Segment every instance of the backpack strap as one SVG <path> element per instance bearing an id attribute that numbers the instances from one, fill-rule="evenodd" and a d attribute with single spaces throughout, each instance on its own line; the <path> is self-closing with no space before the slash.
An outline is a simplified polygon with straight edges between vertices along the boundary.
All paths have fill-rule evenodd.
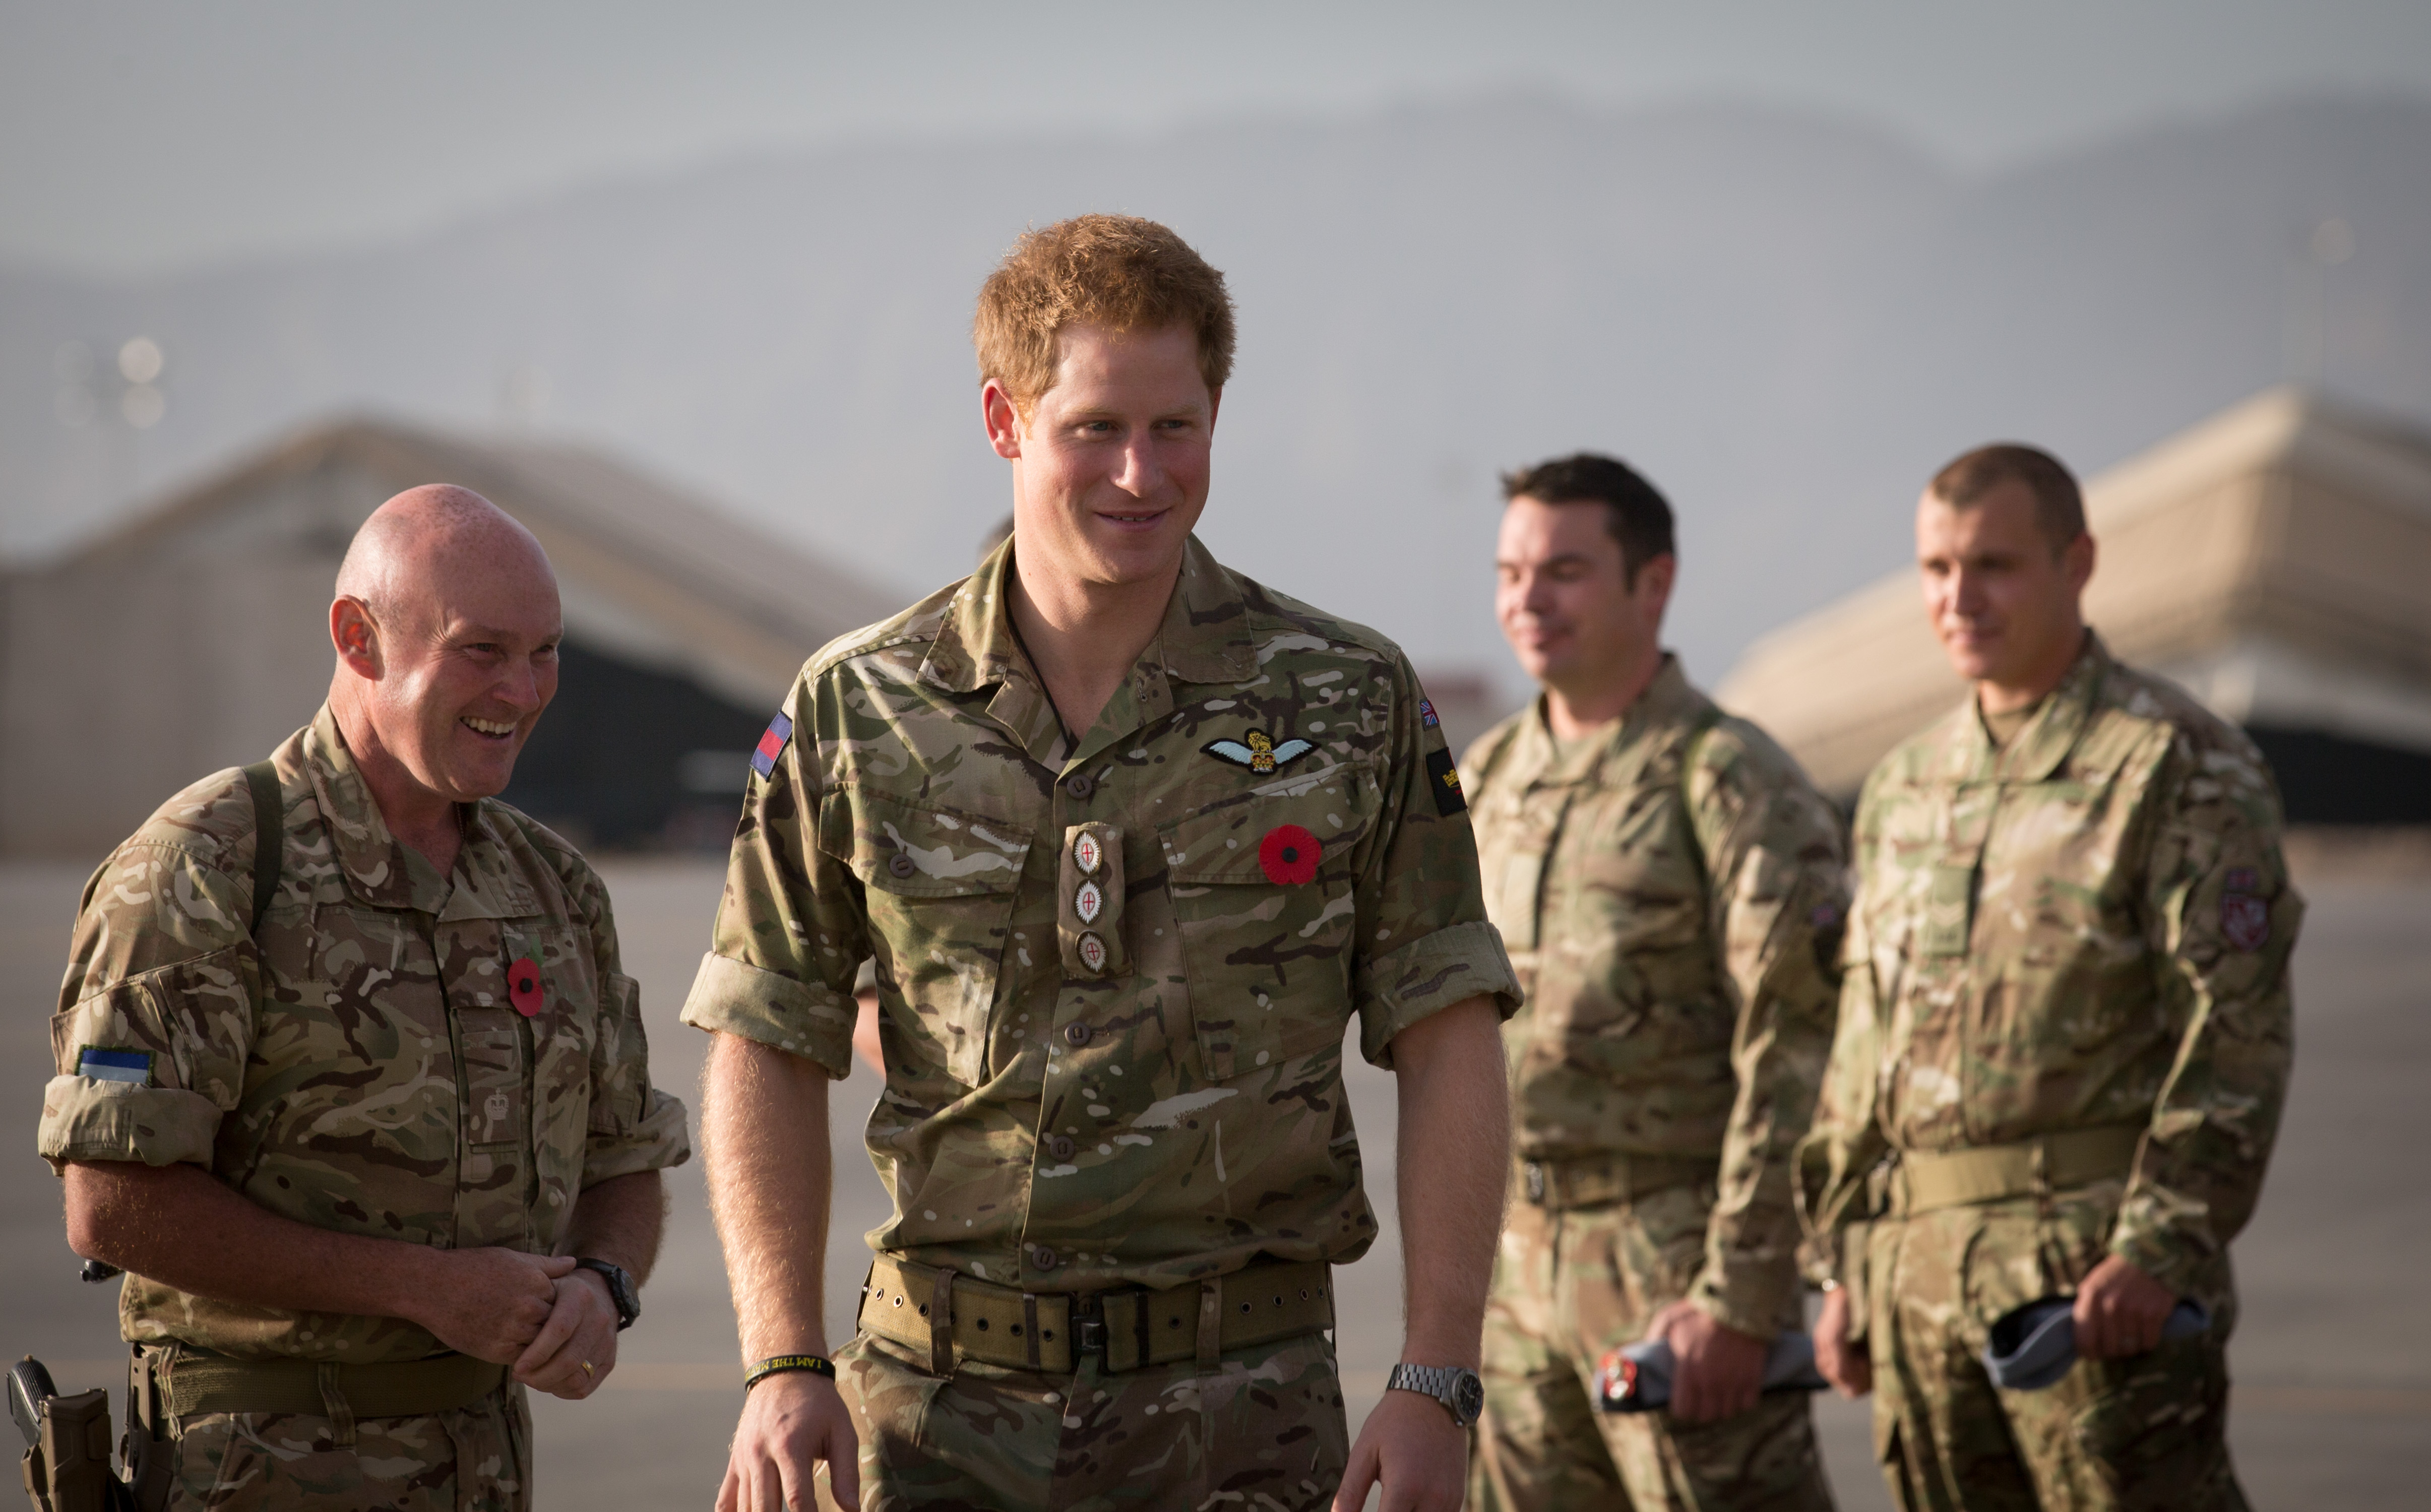
<path id="1" fill-rule="evenodd" d="M 282 809 L 279 784 L 273 762 L 267 760 L 243 766 L 243 773 L 251 794 L 254 809 L 256 846 L 254 864 L 251 932 L 257 935 L 280 882 L 283 859 Z"/>

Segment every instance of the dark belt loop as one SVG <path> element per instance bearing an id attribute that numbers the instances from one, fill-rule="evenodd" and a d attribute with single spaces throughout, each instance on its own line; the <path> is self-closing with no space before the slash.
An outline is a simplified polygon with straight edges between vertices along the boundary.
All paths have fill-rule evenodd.
<path id="1" fill-rule="evenodd" d="M 1034 1370 L 1041 1369 L 1041 1350 L 1037 1295 L 1025 1292 L 1022 1297 L 1028 1368 Z"/>
<path id="2" fill-rule="evenodd" d="M 1196 1363 L 1200 1373 L 1212 1372 L 1219 1366 L 1221 1357 L 1222 1295 L 1223 1288 L 1220 1278 L 1209 1278 L 1201 1282 L 1196 1347 Z"/>
<path id="3" fill-rule="evenodd" d="M 353 1447 L 357 1442 L 355 1417 L 341 1382 L 341 1367 L 332 1362 L 321 1362 L 316 1365 L 316 1382 L 331 1428 L 331 1442 L 340 1447 Z"/>
<path id="4" fill-rule="evenodd" d="M 935 1274 L 929 1321 L 930 1336 L 930 1373 L 940 1378 L 950 1377 L 953 1372 L 955 1359 L 954 1334 L 951 1295 L 956 1270 L 951 1267 L 940 1268 Z"/>

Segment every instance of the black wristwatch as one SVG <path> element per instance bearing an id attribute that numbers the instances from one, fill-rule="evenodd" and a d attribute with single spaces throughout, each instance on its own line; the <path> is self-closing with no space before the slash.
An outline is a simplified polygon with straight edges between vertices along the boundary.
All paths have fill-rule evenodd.
<path id="1" fill-rule="evenodd" d="M 594 1270 L 604 1278 L 619 1318 L 618 1328 L 620 1332 L 630 1327 L 641 1314 L 638 1290 L 629 1273 L 622 1268 L 611 1262 L 595 1258 L 579 1258 L 577 1262 L 577 1268 Z"/>
<path id="2" fill-rule="evenodd" d="M 1386 1389 L 1408 1390 L 1433 1397 L 1443 1404 L 1458 1427 L 1465 1429 L 1474 1424 L 1483 1411 L 1484 1397 L 1482 1380 L 1476 1372 L 1461 1367 L 1429 1367 L 1400 1364 L 1387 1375 Z"/>

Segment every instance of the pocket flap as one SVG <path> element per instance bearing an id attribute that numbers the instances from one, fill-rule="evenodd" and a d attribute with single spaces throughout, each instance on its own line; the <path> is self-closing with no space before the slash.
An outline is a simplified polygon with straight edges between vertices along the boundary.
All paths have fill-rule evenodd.
<path id="1" fill-rule="evenodd" d="M 1290 826 L 1305 832 L 1317 842 L 1317 857 L 1277 859 L 1283 873 L 1308 860 L 1339 875 L 1372 824 L 1380 803 L 1374 780 L 1365 765 L 1343 764 L 1271 782 L 1211 804 L 1161 829 L 1158 836 L 1171 881 L 1183 883 L 1266 884 L 1277 881 L 1260 852 L 1268 836 Z"/>
<path id="2" fill-rule="evenodd" d="M 847 863 L 865 885 L 904 897 L 948 897 L 1014 892 L 1032 838 L 1029 830 L 847 786 L 829 796 L 822 805 L 818 832 L 819 849 Z"/>

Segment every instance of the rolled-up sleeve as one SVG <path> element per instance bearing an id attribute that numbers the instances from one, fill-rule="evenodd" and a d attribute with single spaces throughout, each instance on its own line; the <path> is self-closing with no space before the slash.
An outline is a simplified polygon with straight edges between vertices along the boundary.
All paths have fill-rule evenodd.
<path id="1" fill-rule="evenodd" d="M 1390 1068 L 1393 1036 L 1442 1009 L 1474 997 L 1489 997 L 1503 1019 L 1517 1012 L 1522 996 L 1499 933 L 1485 917 L 1474 834 L 1454 764 L 1439 728 L 1423 722 L 1424 698 L 1405 660 L 1394 664 L 1394 728 L 1382 781 L 1382 807 L 1361 871 L 1357 896 L 1359 940 L 1353 986 L 1364 1056 L 1375 1066 Z"/>
<path id="2" fill-rule="evenodd" d="M 56 1076 L 44 1087 L 38 1152 L 55 1168 L 76 1161 L 210 1165 L 222 1117 L 237 1106 L 256 1033 L 257 966 L 235 882 L 208 858 L 180 847 L 139 841 L 124 847 L 92 878 L 80 907 L 60 1004 L 50 1024 Z"/>
<path id="3" fill-rule="evenodd" d="M 781 750 L 751 778 L 712 940 L 680 1015 L 683 1022 L 705 1031 L 735 1034 L 811 1060 L 836 1081 L 850 1075 L 855 977 L 868 952 L 865 916 L 857 882 L 847 866 L 816 845 L 817 811 L 822 790 L 811 688 L 800 682 L 783 713 L 787 732 Z"/>

